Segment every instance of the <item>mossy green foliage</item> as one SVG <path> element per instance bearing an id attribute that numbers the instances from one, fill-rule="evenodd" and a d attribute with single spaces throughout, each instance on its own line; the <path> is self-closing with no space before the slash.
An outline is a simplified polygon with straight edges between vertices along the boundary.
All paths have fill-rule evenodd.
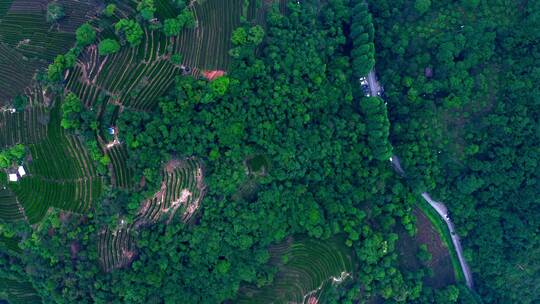
<path id="1" fill-rule="evenodd" d="M 366 119 L 368 132 L 368 143 L 372 151 L 374 158 L 381 161 L 388 161 L 392 154 L 392 147 L 389 141 L 390 124 L 387 113 L 386 107 L 383 100 L 378 97 L 369 97 L 361 99 L 360 103 L 360 107 Z"/>
<path id="2" fill-rule="evenodd" d="M 105 39 L 100 42 L 98 47 L 100 56 L 105 56 L 110 54 L 114 54 L 120 50 L 120 44 L 114 39 Z"/>
<path id="3" fill-rule="evenodd" d="M 140 14 L 143 19 L 148 21 L 154 18 L 154 14 L 156 11 L 154 0 L 140 0 L 137 5 L 137 10 Z"/>
<path id="4" fill-rule="evenodd" d="M 46 18 L 47 22 L 51 22 L 50 23 L 58 21 L 64 17 L 65 15 L 63 6 L 59 3 L 55 1 L 56 2 L 52 2 L 47 5 L 47 11 Z"/>
<path id="5" fill-rule="evenodd" d="M 260 173 L 269 169 L 269 161 L 268 159 L 265 155 L 259 154 L 248 159 L 247 162 L 250 171 L 256 173 Z"/>
<path id="6" fill-rule="evenodd" d="M 381 0 L 369 2 L 377 27 L 377 71 L 385 87 L 392 130 L 392 142 L 414 187 L 427 192 L 447 205 L 474 275 L 476 291 L 490 303 L 535 303 L 540 301 L 540 276 L 530 275 L 540 270 L 538 224 L 537 208 L 540 195 L 538 162 L 540 164 L 538 118 L 540 114 L 540 94 L 537 88 L 540 80 L 538 51 L 540 44 L 540 1 L 518 1 L 510 5 L 500 2 L 471 0 L 455 1 L 402 1 Z"/>
<path id="7" fill-rule="evenodd" d="M 67 93 L 69 94 L 65 97 L 61 107 L 62 111 L 62 115 L 61 126 L 65 129 L 76 129 L 80 127 L 80 115 L 83 110 L 83 105 L 80 99 L 76 95 L 72 93 Z"/>
<path id="8" fill-rule="evenodd" d="M 114 14 L 116 10 L 117 6 L 114 4 L 109 4 L 104 8 L 103 13 L 106 17 L 112 17 Z"/>
<path id="9" fill-rule="evenodd" d="M 76 31 L 76 33 L 75 31 L 77 44 L 81 46 L 86 46 L 93 43 L 95 41 L 96 37 L 96 31 L 89 23 L 85 23 L 79 27 Z"/>
<path id="10" fill-rule="evenodd" d="M 195 20 L 193 14 L 191 10 L 186 8 L 175 18 L 171 18 L 165 19 L 164 24 L 163 30 L 166 36 L 174 36 L 179 35 L 182 30 L 186 27 L 191 28 L 195 25 Z"/>
<path id="11" fill-rule="evenodd" d="M 143 38 L 144 32 L 140 24 L 136 20 L 128 19 L 122 19 L 116 23 L 114 27 L 117 34 L 126 40 L 133 48 L 141 44 Z"/>
<path id="12" fill-rule="evenodd" d="M 10 167 L 13 163 L 21 161 L 24 158 L 26 149 L 24 145 L 20 144 L 18 144 L 10 148 L 2 150 L 0 150 L 0 168 L 6 168 Z"/>
<path id="13" fill-rule="evenodd" d="M 65 55 L 61 54 L 56 56 L 53 63 L 48 66 L 47 73 L 48 80 L 52 82 L 57 82 L 63 80 L 63 74 L 66 69 L 72 68 L 75 64 L 76 59 L 78 54 L 76 49 L 70 49 Z"/>
<path id="14" fill-rule="evenodd" d="M 362 0 L 351 0 L 352 10 L 352 19 L 350 37 L 352 41 L 352 51 L 351 49 L 352 66 L 355 77 L 362 77 L 367 75 L 370 70 L 374 67 L 375 63 L 374 27 L 371 15 L 369 11 L 367 2 Z"/>

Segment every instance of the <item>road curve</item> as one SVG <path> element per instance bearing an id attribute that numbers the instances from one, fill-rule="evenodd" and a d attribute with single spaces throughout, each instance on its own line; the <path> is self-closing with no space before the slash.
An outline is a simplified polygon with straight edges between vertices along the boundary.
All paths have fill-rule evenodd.
<path id="1" fill-rule="evenodd" d="M 467 286 L 471 289 L 473 288 L 473 280 L 471 272 L 469 267 L 466 261 L 463 256 L 463 252 L 459 236 L 455 230 L 455 227 L 448 214 L 447 208 L 444 203 L 433 200 L 427 192 L 423 192 L 422 196 L 437 212 L 443 219 L 447 225 L 450 232 L 452 241 L 456 250 L 457 254 L 462 270 L 464 274 Z"/>
<path id="2" fill-rule="evenodd" d="M 463 255 L 463 250 L 461 244 L 460 239 L 456 231 L 455 232 L 455 227 L 448 213 L 448 209 L 444 203 L 433 200 L 427 191 L 421 194 L 425 201 L 429 203 L 432 208 L 436 210 L 439 215 L 444 221 L 446 223 L 451 236 L 452 242 L 456 251 L 461 268 L 465 278 L 466 284 L 469 289 L 473 289 L 474 286 L 472 274 L 470 268 Z M 393 155 L 390 160 L 394 168 L 400 175 L 405 176 L 405 173 L 400 163 L 398 156 Z"/>
<path id="3" fill-rule="evenodd" d="M 465 278 L 466 284 L 469 289 L 473 289 L 474 286 L 472 274 L 468 265 L 463 255 L 463 252 L 459 236 L 455 230 L 455 227 L 449 216 L 447 208 L 444 203 L 435 201 L 430 197 L 429 193 L 425 192 L 421 194 L 421 195 L 440 216 L 446 223 L 450 232 L 452 241 L 457 254 L 460 265 Z M 375 70 L 373 68 L 368 74 L 367 78 L 371 96 L 380 96 L 382 92 L 382 87 L 377 79 Z M 403 176 L 407 176 L 401 165 L 398 155 L 393 155 L 390 159 L 393 167 L 397 173 Z"/>

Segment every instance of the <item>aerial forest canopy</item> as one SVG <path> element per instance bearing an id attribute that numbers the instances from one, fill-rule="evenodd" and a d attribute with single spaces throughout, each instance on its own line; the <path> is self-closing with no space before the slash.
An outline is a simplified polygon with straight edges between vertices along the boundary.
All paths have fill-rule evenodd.
<path id="1" fill-rule="evenodd" d="M 540 299 L 540 261 L 537 256 L 540 246 L 538 234 L 540 223 L 539 209 L 540 113 L 539 71 L 540 37 L 536 30 L 540 24 L 540 3 L 536 1 L 419 1 L 374 1 L 370 7 L 375 17 L 377 60 L 377 68 L 386 87 L 390 120 L 392 124 L 390 137 L 413 186 L 419 191 L 431 191 L 433 197 L 447 204 L 459 234 L 463 238 L 466 257 L 470 262 L 479 294 L 488 303 L 537 303 Z"/>
<path id="2" fill-rule="evenodd" d="M 0 300 L 16 303 L 508 303 L 540 301 L 538 215 L 539 102 L 538 39 L 539 5 L 533 1 L 521 2 L 506 15 L 503 1 L 491 4 L 480 1 L 435 2 L 421 1 L 306 0 L 302 1 L 208 0 L 59 1 L 36 5 L 42 10 L 25 10 L 23 0 L 0 1 L 0 56 L 0 120 Z M 419 195 L 426 191 L 447 204 L 473 272 L 475 287 L 467 288 L 447 226 Z M 12 68 L 9 59 L 27 60 L 18 77 L 5 77 Z M 375 66 L 386 91 L 373 89 Z M 404 166 L 395 172 L 390 160 L 398 155 Z"/>

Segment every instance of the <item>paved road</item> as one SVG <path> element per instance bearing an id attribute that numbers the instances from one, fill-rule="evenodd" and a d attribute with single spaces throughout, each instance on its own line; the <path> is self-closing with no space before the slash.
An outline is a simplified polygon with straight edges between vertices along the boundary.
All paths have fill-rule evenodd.
<path id="1" fill-rule="evenodd" d="M 455 232 L 455 227 L 448 214 L 448 210 L 444 203 L 433 200 L 427 192 L 423 192 L 422 196 L 437 212 L 443 219 L 447 225 L 450 232 L 452 241 L 454 245 L 462 270 L 464 274 L 467 286 L 471 289 L 473 288 L 473 280 L 471 272 L 469 267 L 466 261 L 463 256 L 463 252 L 459 237 L 456 231 Z"/>
<path id="2" fill-rule="evenodd" d="M 471 271 L 464 257 L 460 239 L 455 230 L 455 227 L 449 216 L 447 208 L 444 203 L 435 201 L 430 197 L 429 193 L 425 192 L 421 195 L 436 211 L 446 223 L 450 232 L 452 241 L 457 254 L 460 265 L 465 277 L 466 284 L 471 290 L 473 287 L 473 280 Z M 378 96 L 382 91 L 382 87 L 378 81 L 374 68 L 369 73 L 367 78 L 370 91 L 372 96 Z M 393 155 L 390 160 L 396 172 L 405 177 L 406 173 L 401 166 L 398 156 Z"/>
<path id="3" fill-rule="evenodd" d="M 376 74 L 374 69 L 372 69 L 368 74 L 367 78 L 369 87 L 371 94 L 371 96 L 378 96 L 380 92 L 381 94 L 382 92 L 382 88 L 377 80 Z"/>
<path id="4" fill-rule="evenodd" d="M 460 239 L 456 231 L 455 232 L 455 227 L 448 213 L 448 209 L 444 203 L 433 200 L 428 192 L 423 192 L 421 195 L 439 215 L 444 221 L 446 223 L 451 236 L 452 242 L 456 251 L 461 268 L 465 278 L 466 284 L 471 290 L 473 287 L 473 278 L 469 266 L 466 261 L 463 255 L 463 250 L 461 244 Z M 390 160 L 394 168 L 400 175 L 405 176 L 405 173 L 400 163 L 399 156 L 393 155 Z"/>

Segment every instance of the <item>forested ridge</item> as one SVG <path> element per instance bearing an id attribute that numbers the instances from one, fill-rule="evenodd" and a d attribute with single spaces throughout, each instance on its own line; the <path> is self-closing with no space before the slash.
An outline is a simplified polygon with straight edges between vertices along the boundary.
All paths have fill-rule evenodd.
<path id="1" fill-rule="evenodd" d="M 538 33 L 531 33 L 539 24 L 539 5 L 527 0 L 514 7 L 504 1 L 493 3 L 472 0 L 455 2 L 330 0 L 326 1 L 231 1 L 230 11 L 240 14 L 237 27 L 231 32 L 225 70 L 210 71 L 220 76 L 203 79 L 197 65 L 207 59 L 183 59 L 193 54 L 180 54 L 175 43 L 193 31 L 200 35 L 202 1 L 110 1 L 95 19 L 82 24 L 75 32 L 76 46 L 58 57 L 37 79 L 50 103 L 47 107 L 45 138 L 61 138 L 68 160 L 46 158 L 50 165 L 41 165 L 39 155 L 62 149 L 29 140 L 0 151 L 0 166 L 10 172 L 19 165 L 29 168 L 29 177 L 20 176 L 20 184 L 38 172 L 64 186 L 64 193 L 38 185 L 33 194 L 62 202 L 70 195 L 93 202 L 82 209 L 71 209 L 59 204 L 42 207 L 39 220 L 29 221 L 28 189 L 0 178 L 0 278 L 6 282 L 0 289 L 0 298 L 15 303 L 254 303 L 301 301 L 305 303 L 534 303 L 539 300 L 538 227 L 538 164 L 540 136 L 538 109 Z M 438 263 L 447 263 L 434 248 L 443 246 L 440 239 L 421 244 L 428 234 L 417 229 L 440 229 L 416 223 L 418 193 L 428 191 L 447 204 L 464 244 L 481 300 L 451 273 L 441 280 L 433 279 Z M 386 89 L 382 98 L 364 93 L 358 81 L 375 66 Z M 125 81 L 130 73 L 149 73 L 118 91 L 105 89 L 100 77 L 102 69 Z M 99 178 L 99 188 L 67 187 L 61 174 L 73 174 L 80 185 Z M 56 2 L 47 9 L 47 21 L 53 24 L 63 19 L 64 7 Z M 388 159 L 394 154 L 401 156 L 408 177 L 396 175 Z M 34 111 L 36 101 L 22 95 L 12 102 L 19 108 Z M 77 175 L 61 166 L 62 161 L 79 165 Z M 2 215 L 14 208 L 22 212 L 15 220 Z M 216 11 L 220 2 L 209 0 L 205 3 Z M 108 78 L 114 88 L 123 88 L 116 79 Z M 125 68 L 118 64 L 130 57 Z"/>
<path id="2" fill-rule="evenodd" d="M 445 202 L 464 242 L 466 256 L 472 267 L 478 292 L 486 303 L 535 303 L 540 300 L 538 276 L 540 264 L 534 252 L 538 252 L 539 206 L 538 167 L 539 155 L 539 112 L 538 69 L 539 35 L 533 30 L 539 26 L 539 3 L 535 1 L 480 1 L 432 2 L 431 1 L 376 1 L 371 6 L 377 30 L 377 68 L 386 87 L 391 124 L 391 140 L 417 191 L 430 191 L 435 199 Z"/>

